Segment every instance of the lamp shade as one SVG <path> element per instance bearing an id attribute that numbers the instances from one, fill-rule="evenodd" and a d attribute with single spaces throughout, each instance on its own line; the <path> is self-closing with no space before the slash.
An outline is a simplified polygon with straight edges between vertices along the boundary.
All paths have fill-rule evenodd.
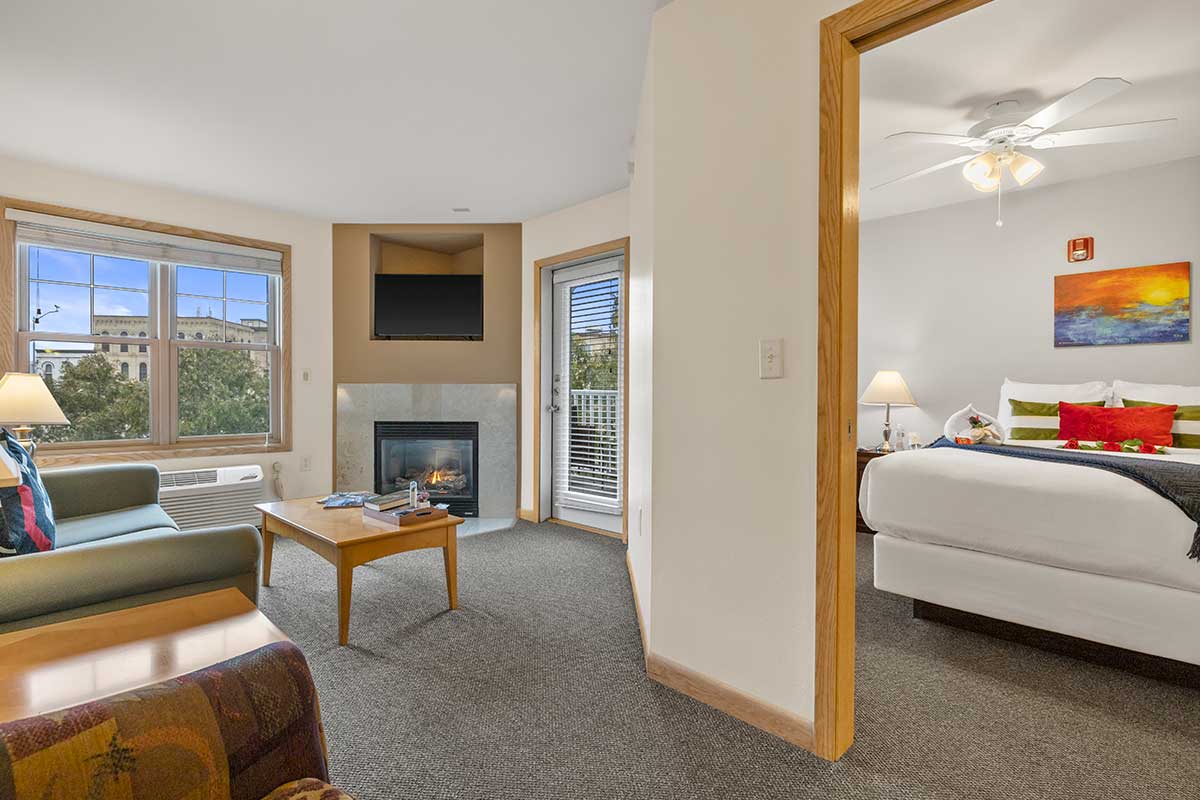
<path id="1" fill-rule="evenodd" d="M 23 425 L 68 425 L 69 421 L 57 403 L 40 375 L 24 373 L 8 372 L 0 380 L 0 425 L 12 426 Z"/>
<path id="2" fill-rule="evenodd" d="M 891 370 L 881 370 L 876 373 L 861 397 L 859 402 L 867 405 L 887 405 L 916 406 L 917 404 L 906 383 L 899 372 Z"/>

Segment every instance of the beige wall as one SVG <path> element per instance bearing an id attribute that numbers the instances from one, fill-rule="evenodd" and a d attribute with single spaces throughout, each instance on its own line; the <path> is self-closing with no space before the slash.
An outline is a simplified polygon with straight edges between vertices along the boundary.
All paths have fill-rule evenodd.
<path id="1" fill-rule="evenodd" d="M 662 656 L 811 721 L 814 714 L 814 642 L 818 106 L 818 22 L 850 0 L 749 0 L 735 5 L 728 0 L 676 0 L 657 13 L 652 34 L 652 201 L 635 205 L 634 231 L 652 230 L 653 326 L 651 649 Z M 766 337 L 783 337 L 784 379 L 759 380 L 756 343 Z M 634 196 L 640 195 L 644 156 L 638 156 Z M 634 253 L 648 249 L 635 238 Z"/>
<path id="2" fill-rule="evenodd" d="M 332 443 L 327 431 L 333 414 L 332 398 L 331 283 L 331 227 L 328 221 L 272 211 L 250 205 L 136 183 L 0 156 L 0 195 L 290 244 L 292 248 L 292 305 L 294 321 L 292 337 L 293 448 L 291 452 L 249 456 L 162 460 L 156 463 L 163 471 L 256 463 L 262 466 L 270 488 L 272 462 L 280 463 L 285 497 L 298 497 L 328 492 L 331 488 Z M 306 457 L 312 468 L 302 472 L 299 467 Z M 307 369 L 310 381 L 302 380 Z"/>
<path id="3" fill-rule="evenodd" d="M 484 248 L 480 246 L 455 254 L 452 258 L 451 272 L 455 274 L 484 274 Z"/>
<path id="4" fill-rule="evenodd" d="M 651 569 L 652 565 L 652 539 L 653 327 L 654 205 L 654 44 L 651 40 L 643 81 L 634 149 L 634 171 L 629 192 L 630 223 L 629 324 L 627 332 L 629 351 L 627 439 L 628 501 L 628 555 L 631 577 L 637 592 L 647 646 L 653 650 Z"/>
<path id="5" fill-rule="evenodd" d="M 456 253 L 448 254 L 432 250 L 384 240 L 377 240 L 378 251 L 375 268 L 376 272 L 386 274 L 483 274 L 484 258 L 484 249 L 482 245 Z"/>
<path id="6" fill-rule="evenodd" d="M 454 272 L 454 256 L 429 250 L 412 247 L 393 242 L 380 241 L 378 261 L 376 272 L 386 274 L 450 274 Z"/>
<path id="7" fill-rule="evenodd" d="M 518 383 L 520 379 L 521 224 L 469 225 L 412 225 L 334 224 L 333 229 L 333 333 L 334 383 Z M 484 235 L 484 337 L 482 341 L 379 341 L 371 339 L 371 235 L 437 233 L 443 232 L 476 233 Z"/>
<path id="8" fill-rule="evenodd" d="M 539 260 L 575 250 L 624 238 L 629 232 L 628 189 L 619 191 L 525 222 L 522 227 L 523 250 L 522 285 L 522 336 L 521 359 L 522 392 L 521 403 L 521 467 L 520 508 L 532 509 L 535 484 L 532 468 L 533 456 L 533 422 L 535 413 L 542 415 L 542 431 L 550 430 L 550 414 L 532 407 L 532 388 L 536 372 L 533 356 L 534 263 Z M 549 464 L 547 450 L 543 463 L 544 468 Z M 548 439 L 543 442 L 544 452 L 549 444 Z M 549 512 L 549 506 L 542 509 L 545 515 Z M 544 319 L 549 311 L 543 308 Z"/>

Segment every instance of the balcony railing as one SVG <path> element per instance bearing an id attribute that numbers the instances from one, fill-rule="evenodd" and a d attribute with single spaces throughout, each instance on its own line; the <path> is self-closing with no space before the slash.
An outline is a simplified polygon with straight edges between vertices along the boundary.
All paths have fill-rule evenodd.
<path id="1" fill-rule="evenodd" d="M 570 390 L 570 419 L 568 485 L 570 491 L 604 500 L 614 504 L 620 502 L 621 479 L 620 452 L 621 437 L 620 403 L 618 390 L 576 390 Z"/>

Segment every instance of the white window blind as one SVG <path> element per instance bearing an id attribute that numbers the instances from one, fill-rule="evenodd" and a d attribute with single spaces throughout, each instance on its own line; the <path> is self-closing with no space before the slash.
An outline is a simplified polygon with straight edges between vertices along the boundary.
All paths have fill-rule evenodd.
<path id="1" fill-rule="evenodd" d="M 30 244 L 157 261 L 275 274 L 281 273 L 283 255 L 278 251 L 200 239 L 62 217 L 10 208 L 6 210 L 6 218 L 16 222 L 18 240 Z"/>
<path id="2" fill-rule="evenodd" d="M 589 511 L 620 513 L 623 504 L 621 450 L 624 423 L 622 398 L 624 390 L 622 280 L 623 258 L 614 258 L 588 265 L 581 270 L 565 270 L 555 275 L 556 359 L 554 370 L 559 391 L 555 401 L 559 408 L 554 418 L 554 504 Z"/>

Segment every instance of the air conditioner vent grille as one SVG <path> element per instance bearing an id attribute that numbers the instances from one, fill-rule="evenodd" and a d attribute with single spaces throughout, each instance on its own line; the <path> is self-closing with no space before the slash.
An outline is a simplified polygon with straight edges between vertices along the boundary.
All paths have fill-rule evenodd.
<path id="1" fill-rule="evenodd" d="M 218 474 L 216 469 L 209 469 L 205 470 L 190 470 L 160 473 L 160 488 L 175 488 L 216 484 L 218 480 Z"/>
<path id="2" fill-rule="evenodd" d="M 238 524 L 259 524 L 261 516 L 254 506 L 266 499 L 262 468 L 256 464 L 237 467 L 166 472 L 160 474 L 160 504 L 182 530 Z"/>

